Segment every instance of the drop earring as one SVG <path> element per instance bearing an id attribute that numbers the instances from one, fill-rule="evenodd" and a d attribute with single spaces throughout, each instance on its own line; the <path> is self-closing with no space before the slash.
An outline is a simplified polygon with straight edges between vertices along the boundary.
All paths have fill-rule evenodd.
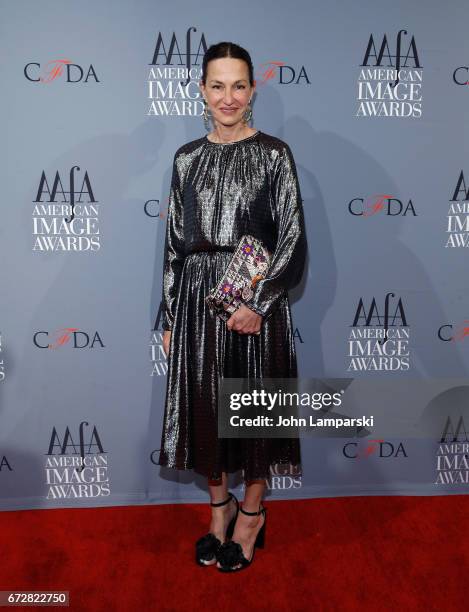
<path id="1" fill-rule="evenodd" d="M 250 100 L 247 107 L 248 110 L 244 113 L 244 121 L 246 124 L 250 121 L 252 117 L 252 113 L 251 100 Z"/>
<path id="2" fill-rule="evenodd" d="M 210 129 L 209 118 L 208 109 L 208 105 L 206 100 L 204 97 L 204 108 L 203 115 L 205 127 L 208 132 Z"/>

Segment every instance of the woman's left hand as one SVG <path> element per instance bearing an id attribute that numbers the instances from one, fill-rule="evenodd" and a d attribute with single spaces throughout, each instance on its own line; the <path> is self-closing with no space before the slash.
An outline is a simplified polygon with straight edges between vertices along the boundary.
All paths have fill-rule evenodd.
<path id="1" fill-rule="evenodd" d="M 241 304 L 237 310 L 231 315 L 226 324 L 228 329 L 243 334 L 259 334 L 260 332 L 262 321 L 262 316 L 258 314 L 243 304 Z"/>

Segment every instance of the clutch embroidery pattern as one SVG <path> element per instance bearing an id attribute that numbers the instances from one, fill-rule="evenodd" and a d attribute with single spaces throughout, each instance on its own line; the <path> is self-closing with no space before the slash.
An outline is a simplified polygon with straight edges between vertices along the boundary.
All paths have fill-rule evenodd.
<path id="1" fill-rule="evenodd" d="M 239 307 L 243 302 L 248 300 L 252 297 L 254 288 L 259 280 L 264 279 L 272 257 L 261 241 L 254 237 L 246 234 L 241 237 L 222 277 L 214 289 L 212 289 L 205 299 L 211 311 L 216 313 L 225 323 L 229 318 Z"/>

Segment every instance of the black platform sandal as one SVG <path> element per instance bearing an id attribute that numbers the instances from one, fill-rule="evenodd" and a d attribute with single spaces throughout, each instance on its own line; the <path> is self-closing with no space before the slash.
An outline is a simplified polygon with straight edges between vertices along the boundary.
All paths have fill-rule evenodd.
<path id="1" fill-rule="evenodd" d="M 198 539 L 195 546 L 196 550 L 195 557 L 198 564 L 202 566 L 213 565 L 212 561 L 216 558 L 216 554 L 222 543 L 215 535 L 210 532 Z M 236 503 L 236 513 L 228 525 L 226 533 L 226 537 L 228 540 L 232 536 L 239 510 L 239 503 L 235 495 L 229 492 L 229 497 L 222 502 L 209 504 L 213 507 L 217 507 L 224 506 L 232 500 Z"/>
<path id="2" fill-rule="evenodd" d="M 251 557 L 249 560 L 245 558 L 240 544 L 231 540 L 223 544 L 218 548 L 216 556 L 220 565 L 217 569 L 223 572 L 232 572 L 241 570 L 247 568 L 253 561 L 256 547 L 260 548 L 264 548 L 265 538 L 266 512 L 266 508 L 262 507 L 258 512 L 248 512 L 239 507 L 239 511 L 246 515 L 252 516 L 264 514 L 264 522 L 257 535 L 255 540 Z"/>

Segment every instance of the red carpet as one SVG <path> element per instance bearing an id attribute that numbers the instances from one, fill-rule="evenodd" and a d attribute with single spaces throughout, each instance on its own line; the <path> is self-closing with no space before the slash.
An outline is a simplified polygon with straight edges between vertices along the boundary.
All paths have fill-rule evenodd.
<path id="1" fill-rule="evenodd" d="M 467 571 L 469 567 L 469 541 L 467 533 L 469 496 L 455 495 L 444 497 L 357 497 L 293 501 L 267 501 L 266 548 L 257 551 L 253 565 L 240 573 L 225 575 L 211 567 L 198 567 L 193 560 L 193 542 L 208 530 L 209 510 L 207 505 L 175 505 L 2 512 L 2 564 L 0 590 L 19 589 L 70 590 L 70 610 L 100 611 L 167 610 L 341 610 L 459 610 L 467 608 Z"/>

